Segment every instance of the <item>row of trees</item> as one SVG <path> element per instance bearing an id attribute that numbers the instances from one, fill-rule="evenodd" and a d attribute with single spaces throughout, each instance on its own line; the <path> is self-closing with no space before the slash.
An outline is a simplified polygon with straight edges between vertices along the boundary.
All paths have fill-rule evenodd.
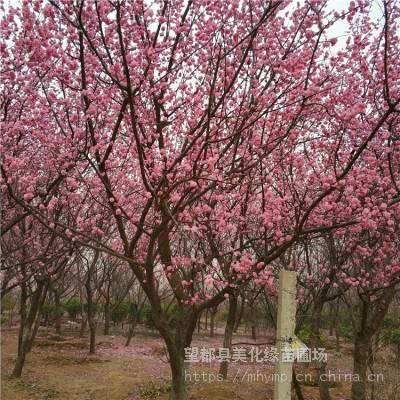
<path id="1" fill-rule="evenodd" d="M 96 350 L 96 336 L 99 331 L 104 335 L 122 334 L 126 336 L 125 346 L 129 346 L 139 323 L 153 331 L 155 327 L 150 305 L 139 284 L 124 263 L 117 265 L 111 256 L 98 256 L 95 267 L 79 268 L 79 261 L 74 258 L 62 269 L 42 279 L 42 286 L 34 275 L 17 285 L 10 284 L 16 279 L 9 279 L 2 292 L 3 316 L 2 323 L 13 323 L 12 315 L 17 307 L 20 316 L 18 357 L 12 375 L 20 377 L 26 356 L 31 349 L 40 325 L 53 326 L 57 335 L 76 333 L 82 338 L 89 332 L 89 352 L 93 354 Z M 375 356 L 384 348 L 395 356 L 388 361 L 395 369 L 400 361 L 400 291 L 397 285 L 384 286 L 378 285 L 374 288 L 357 285 L 344 285 L 334 277 L 329 288 L 320 282 L 328 283 L 328 276 L 333 273 L 329 268 L 321 272 L 321 266 L 326 266 L 333 250 L 340 252 L 330 237 L 318 238 L 318 243 L 306 242 L 306 249 L 303 245 L 292 249 L 292 259 L 296 254 L 298 277 L 298 305 L 296 335 L 312 348 L 327 347 L 327 335 L 336 337 L 335 352 L 341 352 L 343 340 L 353 342 L 354 361 L 353 372 L 364 379 L 353 381 L 353 399 L 365 398 L 368 389 L 366 373 L 374 371 Z M 251 335 L 252 340 L 247 344 L 256 343 L 258 338 L 263 342 L 267 338 L 273 345 L 277 306 L 276 289 L 274 285 L 267 287 L 250 281 L 228 298 L 226 303 L 204 312 L 197 320 L 197 332 L 214 336 L 217 319 L 224 330 L 221 347 L 232 348 L 235 333 Z M 168 325 L 174 330 L 179 316 L 176 301 L 169 291 L 167 282 L 161 279 L 159 283 L 165 289 L 161 308 L 168 315 Z M 326 364 L 315 364 L 315 381 L 320 390 L 321 398 L 330 399 L 329 384 L 318 377 L 325 372 Z M 290 261 L 283 257 L 274 264 L 273 276 Z M 228 363 L 221 363 L 219 373 L 226 379 L 228 375 Z M 347 256 L 347 268 L 354 268 L 358 261 L 351 256 Z M 317 276 L 316 281 L 310 284 L 310 277 Z M 314 256 L 308 259 L 310 247 Z M 301 389 L 299 385 L 297 389 L 301 400 Z M 113 275 L 117 267 L 120 273 Z M 126 279 L 130 274 L 133 279 Z"/>
<path id="2" fill-rule="evenodd" d="M 312 0 L 296 5 L 286 0 L 230 2 L 222 1 L 101 1 L 33 0 L 5 10 L 2 22 L 2 167 L 2 224 L 3 268 L 2 293 L 20 287 L 22 328 L 20 335 L 17 375 L 37 330 L 37 317 L 52 287 L 53 278 L 70 269 L 86 297 L 88 327 L 94 344 L 96 295 L 107 298 L 116 276 L 123 276 L 122 298 L 133 278 L 151 307 L 153 323 L 166 344 L 172 373 L 171 399 L 186 399 L 184 376 L 184 347 L 189 347 L 200 315 L 228 300 L 231 317 L 236 310 L 238 294 L 250 285 L 272 293 L 279 268 L 297 269 L 304 299 L 312 299 L 312 344 L 318 343 L 319 317 L 326 303 L 356 290 L 364 300 L 362 324 L 355 353 L 362 357 L 394 295 L 400 277 L 398 229 L 400 216 L 399 165 L 399 114 L 400 92 L 399 6 L 395 1 L 383 0 L 381 21 L 372 20 L 367 1 L 352 1 L 344 11 L 329 11 L 325 1 Z M 339 21 L 348 22 L 348 36 L 344 42 L 331 34 Z M 353 387 L 353 400 L 365 399 L 365 387 Z M 165 299 L 177 307 L 173 327 Z M 227 343 L 231 342 L 233 319 L 228 317 Z"/>

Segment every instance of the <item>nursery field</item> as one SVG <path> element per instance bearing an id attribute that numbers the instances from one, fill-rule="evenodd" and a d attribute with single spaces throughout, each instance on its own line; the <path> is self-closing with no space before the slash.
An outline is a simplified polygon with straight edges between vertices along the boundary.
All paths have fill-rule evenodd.
<path id="1" fill-rule="evenodd" d="M 55 335 L 52 329 L 43 328 L 39 332 L 35 344 L 27 361 L 23 378 L 13 379 L 9 377 L 17 351 L 17 329 L 3 329 L 1 344 L 2 356 L 2 400 L 115 400 L 168 399 L 170 384 L 170 374 L 165 350 L 162 342 L 156 334 L 143 328 L 134 337 L 129 347 L 125 347 L 125 338 L 119 333 L 109 336 L 99 335 L 96 354 L 88 355 L 88 338 L 79 338 L 76 330 L 65 330 L 61 336 Z M 274 366 L 270 364 L 239 363 L 230 365 L 228 380 L 221 382 L 213 382 L 211 377 L 218 373 L 218 366 L 215 362 L 205 365 L 191 366 L 192 383 L 188 382 L 189 399 L 198 400 L 271 400 L 274 385 L 264 378 L 274 373 Z M 331 395 L 334 400 L 350 399 L 350 385 L 348 380 L 352 370 L 352 344 L 347 341 L 340 342 L 341 352 L 335 352 L 336 340 L 330 336 L 327 341 L 328 363 L 327 368 L 336 376 L 337 383 L 331 382 Z M 378 355 L 375 367 L 378 382 L 376 384 L 377 399 L 398 399 L 390 395 L 400 383 L 400 375 L 394 364 L 388 362 L 387 356 L 383 353 Z M 222 332 L 216 332 L 213 338 L 205 334 L 195 335 L 193 346 L 217 348 L 221 345 Z M 311 381 L 301 386 L 305 400 L 319 399 L 318 388 Z M 295 365 L 296 374 L 306 376 L 311 371 L 303 365 Z M 248 336 L 235 335 L 234 342 L 251 342 Z M 271 337 L 259 337 L 257 343 L 273 342 Z M 199 376 L 197 383 L 193 378 L 195 370 Z"/>

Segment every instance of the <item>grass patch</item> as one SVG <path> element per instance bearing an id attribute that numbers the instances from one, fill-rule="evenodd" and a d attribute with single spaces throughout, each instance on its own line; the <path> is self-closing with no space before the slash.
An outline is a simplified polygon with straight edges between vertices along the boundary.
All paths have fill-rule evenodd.
<path id="1" fill-rule="evenodd" d="M 80 365 L 92 363 L 100 363 L 98 364 L 105 363 L 112 361 L 108 359 L 103 359 L 91 356 L 89 357 L 84 357 L 80 358 L 69 356 L 49 355 L 45 360 L 46 365 L 47 364 L 54 364 L 58 366 L 65 365 Z"/>
<path id="2" fill-rule="evenodd" d="M 171 385 L 168 383 L 160 383 L 151 381 L 147 383 L 139 386 L 139 393 L 143 398 L 144 399 L 148 400 L 159 399 L 161 395 L 168 394 L 171 390 Z"/>
<path id="3" fill-rule="evenodd" d="M 23 399 L 35 400 L 37 399 L 44 400 L 53 400 L 58 399 L 59 391 L 52 387 L 48 387 L 37 383 L 38 382 L 29 382 L 22 379 L 3 379 L 3 383 L 6 387 L 8 393 L 12 393 L 11 397 L 6 398 L 10 400 Z"/>

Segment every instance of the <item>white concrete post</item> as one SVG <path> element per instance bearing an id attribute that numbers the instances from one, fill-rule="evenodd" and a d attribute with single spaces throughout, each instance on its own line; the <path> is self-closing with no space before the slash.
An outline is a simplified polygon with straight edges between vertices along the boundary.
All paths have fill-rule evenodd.
<path id="1" fill-rule="evenodd" d="M 274 400 L 291 400 L 291 392 L 293 362 L 282 362 L 281 348 L 286 343 L 294 340 L 294 335 L 296 316 L 296 272 L 291 271 L 281 270 L 279 277 L 278 311 L 277 318 L 277 323 L 276 344 L 278 351 L 278 359 L 275 370 L 275 375 Z"/>

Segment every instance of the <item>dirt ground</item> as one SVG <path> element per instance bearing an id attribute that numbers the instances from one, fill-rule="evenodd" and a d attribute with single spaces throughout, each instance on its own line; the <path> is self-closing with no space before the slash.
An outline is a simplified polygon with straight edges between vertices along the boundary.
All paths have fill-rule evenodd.
<path id="1" fill-rule="evenodd" d="M 1 398 L 5 400 L 115 400 L 168 399 L 170 372 L 162 340 L 156 334 L 140 329 L 128 347 L 123 346 L 125 339 L 122 335 L 106 336 L 99 335 L 97 339 L 97 354 L 89 356 L 87 338 L 79 339 L 76 331 L 68 331 L 64 329 L 62 337 L 57 337 L 51 329 L 41 328 L 32 352 L 28 355 L 22 379 L 13 379 L 9 377 L 16 356 L 17 346 L 17 328 L 4 328 L 2 332 L 1 344 L 2 356 L 1 374 L 2 378 Z M 272 400 L 273 382 L 267 380 L 274 372 L 274 364 L 231 363 L 229 369 L 229 379 L 223 382 L 215 381 L 218 371 L 218 364 L 213 362 L 209 364 L 192 364 L 187 378 L 190 400 Z M 333 400 L 349 400 L 350 382 L 343 377 L 351 372 L 351 343 L 342 343 L 340 354 L 335 352 L 327 343 L 328 368 L 332 373 L 342 377 L 340 382 L 332 383 L 331 393 Z M 399 372 L 393 367 L 386 367 L 385 356 L 377 364 L 376 373 L 382 373 L 386 382 L 376 384 L 377 398 L 390 400 L 389 394 L 400 381 Z M 217 348 L 222 347 L 222 336 L 219 334 L 212 338 L 204 335 L 196 335 L 192 347 Z M 309 383 L 301 385 L 305 400 L 319 400 L 318 389 Z M 296 373 L 308 373 L 312 372 L 303 365 L 296 365 Z M 234 343 L 249 342 L 249 337 L 235 336 Z M 264 343 L 269 339 L 260 337 L 258 341 Z"/>

